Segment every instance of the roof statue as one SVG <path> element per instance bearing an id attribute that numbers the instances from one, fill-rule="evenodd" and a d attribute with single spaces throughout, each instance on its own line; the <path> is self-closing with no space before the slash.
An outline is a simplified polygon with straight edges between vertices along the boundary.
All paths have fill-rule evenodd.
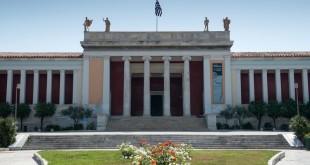
<path id="1" fill-rule="evenodd" d="M 110 26 L 111 24 L 109 20 L 108 19 L 107 17 L 105 20 L 103 19 L 105 21 L 106 27 L 105 32 L 110 32 Z"/>
<path id="2" fill-rule="evenodd" d="M 227 16 L 224 20 L 223 18 L 224 27 L 225 31 L 229 31 L 229 25 L 231 21 L 228 19 L 228 18 Z"/>
<path id="3" fill-rule="evenodd" d="M 89 20 L 86 16 L 83 26 L 84 24 L 84 32 L 89 31 L 89 27 L 91 26 L 93 20 Z"/>
<path id="4" fill-rule="evenodd" d="M 208 28 L 209 21 L 207 17 L 205 17 L 204 24 L 205 26 L 204 31 L 209 31 Z"/>

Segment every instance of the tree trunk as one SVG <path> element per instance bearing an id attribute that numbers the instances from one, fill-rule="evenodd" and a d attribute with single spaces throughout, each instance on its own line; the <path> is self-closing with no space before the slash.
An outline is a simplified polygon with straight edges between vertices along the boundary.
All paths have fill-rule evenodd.
<path id="1" fill-rule="evenodd" d="M 41 117 L 41 127 L 40 125 L 41 131 L 43 131 L 43 121 L 44 117 Z"/>
<path id="2" fill-rule="evenodd" d="M 258 130 L 260 130 L 261 124 L 261 119 L 262 118 L 258 119 Z"/>
<path id="3" fill-rule="evenodd" d="M 276 130 L 276 119 L 274 118 L 273 117 L 274 127 Z"/>

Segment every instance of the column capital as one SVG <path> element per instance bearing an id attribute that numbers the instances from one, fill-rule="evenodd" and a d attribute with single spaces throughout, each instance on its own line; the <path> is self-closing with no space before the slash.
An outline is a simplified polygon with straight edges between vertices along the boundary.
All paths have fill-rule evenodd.
<path id="1" fill-rule="evenodd" d="M 36 69 L 37 70 L 33 70 L 34 73 L 38 73 L 40 71 Z"/>
<path id="2" fill-rule="evenodd" d="M 267 72 L 267 69 L 265 68 L 262 69 L 263 72 Z"/>
<path id="3" fill-rule="evenodd" d="M 206 60 L 210 60 L 211 56 L 212 55 L 207 55 L 202 57 Z"/>
<path id="4" fill-rule="evenodd" d="M 303 68 L 302 70 L 303 72 L 307 72 L 308 70 L 308 68 Z"/>
<path id="5" fill-rule="evenodd" d="M 241 69 L 235 69 L 236 72 L 239 73 L 241 72 Z"/>
<path id="6" fill-rule="evenodd" d="M 171 59 L 171 57 L 169 56 L 164 56 L 161 58 L 165 61 L 167 60 L 170 61 Z"/>
<path id="7" fill-rule="evenodd" d="M 73 72 L 74 73 L 76 74 L 78 71 L 78 69 L 74 69 Z"/>
<path id="8" fill-rule="evenodd" d="M 153 58 L 150 56 L 144 56 L 142 57 L 143 61 L 148 60 L 149 61 Z"/>
<path id="9" fill-rule="evenodd" d="M 110 60 L 110 56 L 103 56 L 102 59 L 105 60 Z"/>
<path id="10" fill-rule="evenodd" d="M 83 60 L 89 60 L 91 58 L 89 56 L 85 56 L 84 55 Z"/>
<path id="11" fill-rule="evenodd" d="M 123 55 L 122 60 L 127 61 L 131 61 L 133 59 L 129 56 L 124 56 Z"/>
<path id="12" fill-rule="evenodd" d="M 64 73 L 66 71 L 64 69 L 60 69 L 60 73 Z"/>
<path id="13" fill-rule="evenodd" d="M 281 71 L 281 69 L 279 68 L 274 69 L 277 71 Z"/>
<path id="14" fill-rule="evenodd" d="M 183 61 L 187 60 L 190 61 L 191 60 L 191 56 L 183 56 L 182 59 Z"/>

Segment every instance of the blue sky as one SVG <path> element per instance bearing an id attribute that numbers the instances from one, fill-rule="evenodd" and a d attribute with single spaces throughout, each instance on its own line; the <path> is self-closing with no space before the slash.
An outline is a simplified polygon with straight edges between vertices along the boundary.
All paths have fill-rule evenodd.
<path id="1" fill-rule="evenodd" d="M 105 25 L 102 19 L 108 16 L 111 22 L 111 31 L 156 31 L 156 18 L 154 12 L 155 0 L 0 0 L 0 17 L 1 21 L 0 32 L 0 52 L 82 52 L 83 50 L 79 42 L 83 40 L 83 23 L 86 16 L 94 21 L 89 31 L 104 31 Z M 231 51 L 310 51 L 310 0 L 159 0 L 164 13 L 159 19 L 159 31 L 202 31 L 204 27 L 203 22 L 206 15 L 210 19 L 209 27 L 210 31 L 223 31 L 223 26 L 222 19 L 227 16 L 231 21 L 230 27 L 231 35 L 231 39 L 235 41 Z"/>

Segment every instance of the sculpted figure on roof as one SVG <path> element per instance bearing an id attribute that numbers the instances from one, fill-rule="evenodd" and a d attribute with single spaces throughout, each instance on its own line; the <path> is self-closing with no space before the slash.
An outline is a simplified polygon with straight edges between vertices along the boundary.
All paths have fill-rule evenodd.
<path id="1" fill-rule="evenodd" d="M 105 21 L 106 27 L 105 32 L 110 32 L 110 26 L 111 24 L 108 18 L 107 18 L 103 21 Z"/>
<path id="2" fill-rule="evenodd" d="M 208 28 L 209 21 L 207 17 L 205 17 L 204 23 L 205 27 L 204 31 L 209 31 Z"/>
<path id="3" fill-rule="evenodd" d="M 231 21 L 228 19 L 228 18 L 227 16 L 224 20 L 223 18 L 224 27 L 225 31 L 229 31 L 229 25 Z"/>
<path id="4" fill-rule="evenodd" d="M 89 20 L 86 16 L 83 26 L 84 24 L 84 32 L 87 31 L 89 31 L 89 27 L 91 26 L 93 20 Z"/>

